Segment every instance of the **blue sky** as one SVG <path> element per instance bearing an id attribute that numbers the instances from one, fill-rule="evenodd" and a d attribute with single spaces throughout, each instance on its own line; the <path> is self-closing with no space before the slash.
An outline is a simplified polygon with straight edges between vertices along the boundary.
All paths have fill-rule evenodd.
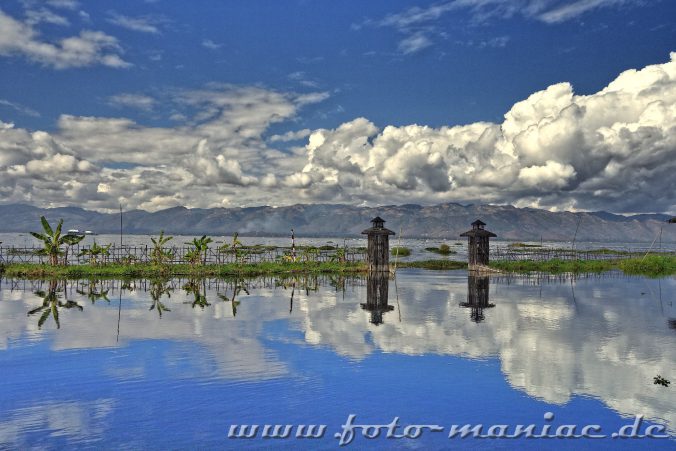
<path id="1" fill-rule="evenodd" d="M 636 180 L 634 192 L 618 194 L 618 182 L 627 178 L 619 168 L 635 173 L 651 161 L 674 157 L 673 74 L 669 60 L 676 36 L 676 4 L 668 1 L 596 0 L 309 1 L 138 1 L 6 0 L 0 7 L 0 119 L 6 126 L 0 136 L 2 191 L 6 202 L 23 202 L 46 206 L 77 204 L 104 211 L 119 203 L 151 210 L 177 205 L 200 207 L 329 202 L 364 204 L 447 201 L 505 203 L 554 209 L 608 209 L 620 212 L 676 211 L 674 194 L 652 199 L 642 185 L 662 173 L 652 173 Z M 584 135 L 584 140 L 561 152 L 561 143 L 540 139 L 537 157 L 509 136 L 487 136 L 498 132 L 515 105 L 555 84 L 569 83 L 568 91 L 549 92 L 545 97 L 569 98 L 566 104 L 550 99 L 559 108 L 520 124 L 522 132 L 573 105 L 588 112 L 586 96 L 596 96 L 625 70 L 659 66 L 665 76 L 653 97 L 616 98 L 609 108 L 636 112 L 633 118 L 583 118 L 567 138 Z M 624 124 L 657 126 L 642 113 L 659 97 L 671 111 L 659 124 L 663 142 L 648 141 L 639 162 L 622 152 L 608 152 L 599 160 L 599 151 L 613 140 L 598 130 Z M 60 173 L 42 187 L 27 183 L 32 170 Z M 629 85 L 642 86 L 655 82 L 643 71 Z M 446 129 L 458 125 L 467 126 L 450 138 Z M 132 180 L 143 180 L 134 190 L 127 189 Z M 674 192 L 674 184 L 654 188 Z M 472 164 L 458 170 L 459 160 Z M 645 135 L 628 140 L 646 142 Z M 588 137 L 602 134 L 603 142 Z"/>

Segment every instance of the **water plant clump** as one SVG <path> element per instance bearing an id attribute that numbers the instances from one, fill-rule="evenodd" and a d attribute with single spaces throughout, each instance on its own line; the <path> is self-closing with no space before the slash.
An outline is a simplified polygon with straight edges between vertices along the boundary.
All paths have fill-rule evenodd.
<path id="1" fill-rule="evenodd" d="M 458 252 L 457 251 L 450 249 L 450 247 L 446 244 L 442 244 L 438 247 L 429 247 L 425 248 L 426 251 L 434 253 L 441 255 L 448 255 L 455 254 Z"/>
<path id="2" fill-rule="evenodd" d="M 437 259 L 435 260 L 424 260 L 404 262 L 399 263 L 399 268 L 415 268 L 431 270 L 451 270 L 466 269 L 468 265 L 466 262 L 457 261 L 445 259 Z"/>
<path id="3" fill-rule="evenodd" d="M 508 248 L 516 249 L 523 248 L 539 248 L 543 247 L 542 245 L 538 244 L 529 244 L 521 242 L 514 242 L 508 244 Z"/>
<path id="4" fill-rule="evenodd" d="M 410 256 L 411 254 L 411 249 L 406 247 L 400 246 L 394 246 L 396 247 L 392 247 L 390 251 L 392 256 L 399 256 L 403 257 Z"/>

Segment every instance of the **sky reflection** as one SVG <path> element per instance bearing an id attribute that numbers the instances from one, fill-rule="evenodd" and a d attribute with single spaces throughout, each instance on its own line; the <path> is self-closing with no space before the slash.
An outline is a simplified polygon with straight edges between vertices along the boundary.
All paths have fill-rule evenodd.
<path id="1" fill-rule="evenodd" d="M 467 272 L 437 272 L 409 270 L 399 272 L 397 280 L 321 279 L 222 281 L 171 280 L 166 282 L 135 281 L 120 289 L 120 281 L 86 281 L 51 284 L 60 303 L 77 303 L 80 308 L 58 308 L 59 329 L 51 316 L 38 328 L 40 313 L 26 315 L 42 305 L 50 285 L 3 280 L 0 295 L 0 359 L 7 370 L 0 393 L 11 401 L 0 412 L 0 443 L 17 445 L 30 430 L 48 430 L 79 442 L 104 433 L 97 419 L 110 414 L 117 402 L 117 393 L 87 385 L 84 398 L 76 386 L 57 393 L 50 389 L 18 394 L 16 387 L 29 382 L 41 383 L 59 377 L 80 379 L 79 372 L 89 373 L 114 387 L 129 387 L 155 379 L 185 393 L 186 385 L 195 384 L 216 388 L 224 384 L 238 390 L 253 384 L 264 391 L 296 388 L 339 394 L 348 387 L 323 386 L 327 373 L 346 374 L 367 371 L 405 389 L 406 382 L 391 380 L 377 361 L 394 361 L 397 355 L 415 358 L 412 364 L 426 378 L 438 364 L 457 358 L 496 363 L 508 385 L 536 401 L 567 409 L 578 396 L 597 399 L 624 417 L 640 414 L 667 424 L 673 432 L 676 422 L 676 399 L 673 389 L 654 385 L 651 380 L 659 373 L 668 378 L 676 373 L 676 335 L 668 322 L 674 318 L 673 295 L 676 291 L 676 278 L 653 280 L 615 276 L 562 281 L 496 278 L 468 281 Z M 491 382 L 485 388 L 494 395 L 505 390 Z M 53 421 L 49 409 L 58 409 L 61 423 Z M 142 399 L 149 396 L 147 391 L 136 394 Z M 243 403 L 243 413 L 252 408 Z"/>

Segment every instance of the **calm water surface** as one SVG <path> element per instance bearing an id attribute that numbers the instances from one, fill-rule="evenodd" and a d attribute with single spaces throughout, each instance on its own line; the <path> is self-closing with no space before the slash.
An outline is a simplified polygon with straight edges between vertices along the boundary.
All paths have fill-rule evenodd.
<path id="1" fill-rule="evenodd" d="M 470 278 L 465 271 L 443 272 L 404 270 L 393 280 L 320 278 L 232 280 L 106 281 L 41 282 L 3 279 L 0 286 L 0 448 L 112 448 L 116 449 L 255 448 L 338 448 L 335 436 L 350 413 L 357 415 L 355 423 L 386 424 L 399 416 L 401 425 L 430 424 L 443 426 L 446 432 L 425 432 L 419 439 L 365 439 L 359 435 L 348 448 L 403 448 L 438 449 L 462 446 L 474 448 L 676 448 L 676 278 L 654 280 L 613 275 L 577 279 Z M 637 414 L 667 427 L 672 439 L 448 439 L 450 425 L 534 424 L 540 429 L 546 424 L 600 425 L 607 435 L 630 423 Z M 228 439 L 231 424 L 327 424 L 323 439 Z M 652 383 L 658 373 L 674 382 L 667 388 Z M 555 415 L 549 423 L 542 418 L 547 411 Z"/>

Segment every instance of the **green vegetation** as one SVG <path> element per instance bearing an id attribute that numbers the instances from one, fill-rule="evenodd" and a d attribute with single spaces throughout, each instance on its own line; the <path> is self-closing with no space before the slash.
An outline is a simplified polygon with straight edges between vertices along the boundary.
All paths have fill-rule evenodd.
<path id="1" fill-rule="evenodd" d="M 112 243 L 105 246 L 99 246 L 94 239 L 93 245 L 90 248 L 81 250 L 77 257 L 89 256 L 91 266 L 92 265 L 98 265 L 98 257 L 104 257 L 109 256 L 110 253 L 109 250 L 112 245 Z"/>
<path id="2" fill-rule="evenodd" d="M 595 273 L 613 270 L 619 270 L 631 275 L 642 275 L 650 277 L 658 277 L 676 274 L 676 255 L 649 255 L 645 257 L 619 259 L 589 260 L 563 260 L 555 259 L 543 261 L 526 260 L 516 261 L 492 261 L 489 266 L 503 271 L 524 273 L 531 272 L 566 273 Z"/>
<path id="3" fill-rule="evenodd" d="M 222 253 L 230 253 L 234 254 L 235 259 L 235 263 L 239 262 L 239 257 L 243 254 L 240 250 L 243 246 L 241 242 L 238 238 L 238 234 L 236 231 L 233 236 L 230 244 L 225 243 L 218 248 L 218 251 Z M 248 250 L 244 251 L 245 254 L 258 253 L 263 253 L 261 252 L 253 251 L 249 247 Z M 258 247 L 259 245 L 253 246 Z"/>
<path id="4" fill-rule="evenodd" d="M 44 251 L 43 250 L 23 249 L 13 247 L 7 250 L 7 255 L 16 256 L 23 255 L 27 256 L 34 255 L 43 255 Z"/>
<path id="5" fill-rule="evenodd" d="M 390 251 L 392 256 L 399 256 L 403 257 L 411 255 L 411 251 L 410 249 L 406 247 L 400 246 L 399 247 L 395 246 L 396 247 L 392 247 Z"/>
<path id="6" fill-rule="evenodd" d="M 162 265 L 172 260 L 174 254 L 169 250 L 165 250 L 164 247 L 169 241 L 173 239 L 173 236 L 165 237 L 162 229 L 157 240 L 151 236 L 151 241 L 153 244 L 153 248 L 151 252 L 151 260 L 154 264 L 158 265 Z"/>
<path id="7" fill-rule="evenodd" d="M 571 254 L 585 254 L 608 255 L 637 255 L 637 253 L 623 250 L 604 248 L 584 250 L 585 249 L 557 248 L 548 248 L 537 245 L 532 245 L 521 243 L 512 243 L 508 245 L 510 250 L 518 252 L 553 252 L 551 253 L 560 252 Z"/>
<path id="8" fill-rule="evenodd" d="M 508 247 L 513 249 L 526 248 L 541 248 L 542 246 L 543 245 L 535 244 L 528 244 L 521 242 L 516 242 L 508 244 Z"/>
<path id="9" fill-rule="evenodd" d="M 202 265 L 179 264 L 167 265 L 143 264 L 132 264 L 128 265 L 120 264 L 92 265 L 54 266 L 39 264 L 10 264 L 0 268 L 0 272 L 9 277 L 41 278 L 45 277 L 74 278 L 88 278 L 96 276 L 111 277 L 146 277 L 150 278 L 159 277 L 186 276 L 194 277 L 207 276 L 223 276 L 234 275 L 249 276 L 294 273 L 357 273 L 366 271 L 366 263 L 352 263 L 304 261 L 306 262 L 266 262 L 246 264 L 233 263 L 218 265 L 214 264 Z"/>
<path id="10" fill-rule="evenodd" d="M 399 268 L 417 268 L 435 270 L 446 270 L 467 269 L 467 263 L 465 262 L 456 261 L 443 259 L 444 260 L 425 260 L 419 261 L 401 262 L 397 263 Z"/>
<path id="11" fill-rule="evenodd" d="M 590 254 L 605 255 L 631 255 L 635 253 L 623 250 L 619 250 L 604 248 L 598 248 L 600 249 L 595 249 L 584 251 L 580 250 L 575 252 L 585 252 Z"/>
<path id="12" fill-rule="evenodd" d="M 267 262 L 245 264 L 239 263 L 198 265 L 182 264 L 165 265 L 149 264 L 112 264 L 57 266 L 24 263 L 10 264 L 0 268 L 0 272 L 9 277 L 38 278 L 51 278 L 55 277 L 73 279 L 79 278 L 110 277 L 131 278 L 129 277 L 150 278 L 184 276 L 193 277 L 216 276 L 248 276 L 294 274 L 356 274 L 366 272 L 367 268 L 365 262 L 350 262 L 340 261 L 338 257 L 332 261 L 322 262 L 309 260 L 293 262 L 289 261 Z M 463 269 L 468 265 L 464 262 L 440 259 L 406 262 L 398 262 L 398 268 L 416 268 L 440 270 L 448 270 Z"/>
<path id="13" fill-rule="evenodd" d="M 343 247 L 342 249 L 336 249 L 336 250 L 335 254 L 331 257 L 331 261 L 334 262 L 344 263 L 346 258 L 346 251 Z"/>
<path id="14" fill-rule="evenodd" d="M 450 249 L 450 247 L 446 244 L 441 244 L 438 248 L 436 247 L 429 247 L 425 248 L 426 251 L 435 253 L 441 255 L 449 255 L 457 253 L 455 250 Z"/>
<path id="15" fill-rule="evenodd" d="M 42 254 L 49 256 L 50 264 L 53 265 L 58 265 L 58 257 L 63 254 L 62 246 L 66 245 L 71 246 L 77 244 L 84 238 L 83 236 L 61 235 L 63 220 L 62 218 L 55 229 L 52 228 L 44 216 L 41 216 L 41 222 L 43 229 L 43 233 L 29 232 L 32 236 L 42 241 L 43 241 L 43 246 Z"/>
<path id="16" fill-rule="evenodd" d="M 191 265 L 200 264 L 206 264 L 208 245 L 213 239 L 204 235 L 200 238 L 195 238 L 191 241 L 193 242 L 185 243 L 193 246 L 193 248 L 185 254 L 185 258 Z"/>

